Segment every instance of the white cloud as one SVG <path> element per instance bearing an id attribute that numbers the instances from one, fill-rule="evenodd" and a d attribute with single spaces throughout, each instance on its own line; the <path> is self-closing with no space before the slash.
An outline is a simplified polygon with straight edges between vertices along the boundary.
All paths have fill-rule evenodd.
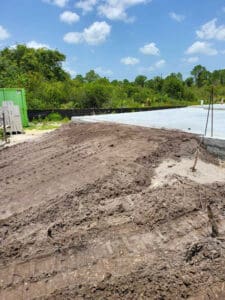
<path id="1" fill-rule="evenodd" d="M 162 60 L 157 61 L 154 66 L 156 68 L 161 68 L 165 65 L 166 61 L 162 59 Z"/>
<path id="2" fill-rule="evenodd" d="M 101 43 L 105 41 L 108 35 L 110 34 L 111 30 L 111 26 L 109 25 L 105 22 L 94 22 L 89 28 L 85 28 L 83 33 L 84 39 L 88 44 L 96 45 Z"/>
<path id="3" fill-rule="evenodd" d="M 126 65 L 135 65 L 139 63 L 139 59 L 132 57 L 125 57 L 121 59 L 121 63 L 125 64 Z"/>
<path id="4" fill-rule="evenodd" d="M 10 36 L 10 35 L 6 29 L 2 26 L 0 24 L 0 40 L 4 40 L 9 38 Z"/>
<path id="5" fill-rule="evenodd" d="M 138 50 L 141 50 L 139 51 L 146 55 L 154 55 L 156 56 L 160 55 L 160 50 L 157 48 L 155 43 L 151 43 L 147 44 Z"/>
<path id="6" fill-rule="evenodd" d="M 41 43 L 39 43 L 33 40 L 34 41 L 27 42 L 26 45 L 28 48 L 38 49 L 43 48 L 50 49 L 49 45 Z"/>
<path id="7" fill-rule="evenodd" d="M 194 57 L 185 58 L 182 60 L 183 62 L 190 63 L 190 64 L 197 63 L 199 61 L 199 57 L 196 56 L 192 56 Z"/>
<path id="8" fill-rule="evenodd" d="M 70 64 L 66 61 L 67 62 L 63 62 L 62 66 L 64 70 L 68 73 L 73 77 L 75 77 L 77 74 L 77 72 L 73 70 L 70 66 Z"/>
<path id="9" fill-rule="evenodd" d="M 99 6 L 98 9 L 99 14 L 111 20 L 121 20 L 129 22 L 133 21 L 135 19 L 132 17 L 128 17 L 126 10 L 131 7 L 139 4 L 143 4 L 152 1 L 150 0 L 105 0 L 104 3 Z"/>
<path id="10" fill-rule="evenodd" d="M 12 50 L 17 48 L 17 44 L 14 44 L 10 46 L 10 47 L 8 48 Z"/>
<path id="11" fill-rule="evenodd" d="M 130 17 L 128 16 L 126 11 L 131 7 L 136 5 L 148 3 L 152 1 L 153 0 L 80 0 L 74 5 L 78 8 L 82 9 L 84 14 L 91 11 L 96 7 L 99 14 L 99 15 L 107 18 L 111 20 L 121 20 L 126 22 L 130 22 L 134 21 L 135 17 Z"/>
<path id="12" fill-rule="evenodd" d="M 43 2 L 49 3 L 55 5 L 59 7 L 65 7 L 69 0 L 43 0 Z"/>
<path id="13" fill-rule="evenodd" d="M 159 69 L 165 66 L 166 62 L 163 58 L 162 60 L 160 60 L 156 62 L 151 66 L 150 67 L 140 68 L 139 71 L 144 73 L 148 73 L 153 71 L 157 69 Z"/>
<path id="14" fill-rule="evenodd" d="M 101 67 L 98 67 L 94 69 L 95 72 L 102 76 L 109 76 L 113 75 L 113 72 L 109 69 L 105 69 Z"/>
<path id="15" fill-rule="evenodd" d="M 218 40 L 225 41 L 225 25 L 221 25 L 217 27 L 217 19 L 214 19 L 201 26 L 200 30 L 197 30 L 196 33 L 199 38 L 208 40 L 213 39 Z"/>
<path id="16" fill-rule="evenodd" d="M 25 42 L 25 46 L 28 48 L 39 49 L 43 48 L 47 49 L 51 49 L 49 45 L 41 43 L 39 43 L 33 40 L 34 41 L 30 41 L 26 43 Z M 11 49 L 16 49 L 19 44 L 14 44 L 9 47 Z"/>
<path id="17" fill-rule="evenodd" d="M 105 22 L 95 22 L 89 27 L 84 29 L 83 32 L 70 32 L 66 34 L 63 38 L 65 42 L 75 44 L 85 42 L 91 45 L 97 45 L 103 43 L 109 35 L 111 31 L 111 26 L 109 25 L 104 21 Z"/>
<path id="18" fill-rule="evenodd" d="M 72 69 L 68 67 L 65 67 L 64 70 L 72 76 L 70 77 L 75 77 L 77 74 L 77 72 Z"/>
<path id="19" fill-rule="evenodd" d="M 79 1 L 74 5 L 78 8 L 82 9 L 84 13 L 92 11 L 95 5 L 97 4 L 98 0 L 81 0 Z"/>
<path id="20" fill-rule="evenodd" d="M 170 18 L 178 22 L 181 22 L 185 20 L 185 16 L 184 15 L 180 15 L 174 12 L 170 12 L 169 14 Z"/>
<path id="21" fill-rule="evenodd" d="M 198 41 L 194 43 L 187 49 L 186 54 L 192 55 L 193 54 L 203 54 L 211 56 L 219 54 L 218 53 L 218 51 L 214 48 L 213 48 L 211 43 L 206 42 L 202 42 Z"/>
<path id="22" fill-rule="evenodd" d="M 154 67 L 150 66 L 151 67 L 140 67 L 138 70 L 139 73 L 142 74 L 146 74 L 151 72 L 154 71 Z"/>
<path id="23" fill-rule="evenodd" d="M 68 11 L 64 11 L 64 12 L 60 14 L 60 20 L 63 22 L 70 24 L 74 23 L 79 21 L 80 18 L 79 15 L 74 12 Z"/>
<path id="24" fill-rule="evenodd" d="M 73 44 L 77 44 L 83 42 L 83 34 L 79 32 L 70 32 L 66 34 L 65 34 L 63 38 L 63 39 L 66 43 Z"/>

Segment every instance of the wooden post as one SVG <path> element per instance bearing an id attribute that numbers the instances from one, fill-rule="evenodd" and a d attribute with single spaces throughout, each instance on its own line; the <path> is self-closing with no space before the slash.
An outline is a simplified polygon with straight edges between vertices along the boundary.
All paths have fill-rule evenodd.
<path id="1" fill-rule="evenodd" d="M 3 119 L 3 138 L 6 143 L 7 141 L 7 137 L 6 126 L 5 117 L 5 113 L 4 112 L 2 113 Z"/>
<path id="2" fill-rule="evenodd" d="M 199 154 L 199 148 L 198 146 L 196 153 L 195 154 L 195 158 L 193 167 L 191 168 L 192 172 L 195 172 L 197 169 L 196 168 L 198 160 Z"/>

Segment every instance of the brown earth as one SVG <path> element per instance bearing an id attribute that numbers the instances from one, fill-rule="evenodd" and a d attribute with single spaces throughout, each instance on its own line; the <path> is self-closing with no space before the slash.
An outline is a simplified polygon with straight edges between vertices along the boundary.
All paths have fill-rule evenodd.
<path id="1" fill-rule="evenodd" d="M 178 175 L 170 182 L 157 187 L 151 187 L 151 182 L 160 163 L 168 159 L 175 161 L 194 157 L 198 141 L 197 137 L 186 133 L 109 124 L 68 124 L 38 140 L 21 144 L 0 151 L 0 300 L 18 299 L 194 299 L 225 299 L 225 182 L 217 182 L 202 184 Z M 219 165 L 202 147 L 200 157 L 202 161 Z"/>

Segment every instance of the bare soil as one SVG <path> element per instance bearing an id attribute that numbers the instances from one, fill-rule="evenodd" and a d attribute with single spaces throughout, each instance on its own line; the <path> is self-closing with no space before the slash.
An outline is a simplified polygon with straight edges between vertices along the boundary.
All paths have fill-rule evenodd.
<path id="1" fill-rule="evenodd" d="M 202 148 L 200 150 L 200 162 L 197 169 L 204 165 L 204 176 L 207 171 L 213 181 L 200 182 L 174 168 L 174 173 L 166 172 L 167 180 L 157 186 L 153 184 L 159 174 L 163 179 L 161 166 L 165 160 L 190 169 L 189 164 L 183 165 L 179 162 L 193 159 L 198 143 L 198 138 L 193 135 L 179 132 L 109 124 L 67 124 L 35 141 L 19 144 L 0 151 L 0 300 L 23 299 L 181 299 L 225 299 L 225 183 L 220 169 L 219 181 L 210 175 L 212 166 L 222 168 L 217 161 Z M 173 168 L 170 162 L 165 168 Z"/>
<path id="2" fill-rule="evenodd" d="M 25 142 L 29 142 L 38 139 L 47 133 L 51 132 L 56 129 L 40 130 L 33 129 L 31 130 L 25 130 L 25 133 L 13 135 L 12 134 L 9 138 L 9 143 L 6 144 L 6 147 L 14 146 L 14 145 Z"/>

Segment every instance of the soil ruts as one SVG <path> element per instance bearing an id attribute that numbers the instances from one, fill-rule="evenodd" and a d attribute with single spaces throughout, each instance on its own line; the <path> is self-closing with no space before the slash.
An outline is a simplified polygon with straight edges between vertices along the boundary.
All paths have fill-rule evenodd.
<path id="1" fill-rule="evenodd" d="M 160 163 L 168 158 L 179 161 L 183 158 L 193 158 L 198 144 L 198 138 L 193 135 L 179 132 L 109 124 L 99 124 L 76 123 L 63 126 L 38 140 L 17 145 L 0 151 L 0 299 L 116 299 L 225 299 L 225 183 L 199 184 L 193 181 L 177 176 L 177 180 L 159 187 L 151 188 L 151 182 Z M 217 164 L 216 160 L 201 147 L 200 152 L 200 160 Z"/>

